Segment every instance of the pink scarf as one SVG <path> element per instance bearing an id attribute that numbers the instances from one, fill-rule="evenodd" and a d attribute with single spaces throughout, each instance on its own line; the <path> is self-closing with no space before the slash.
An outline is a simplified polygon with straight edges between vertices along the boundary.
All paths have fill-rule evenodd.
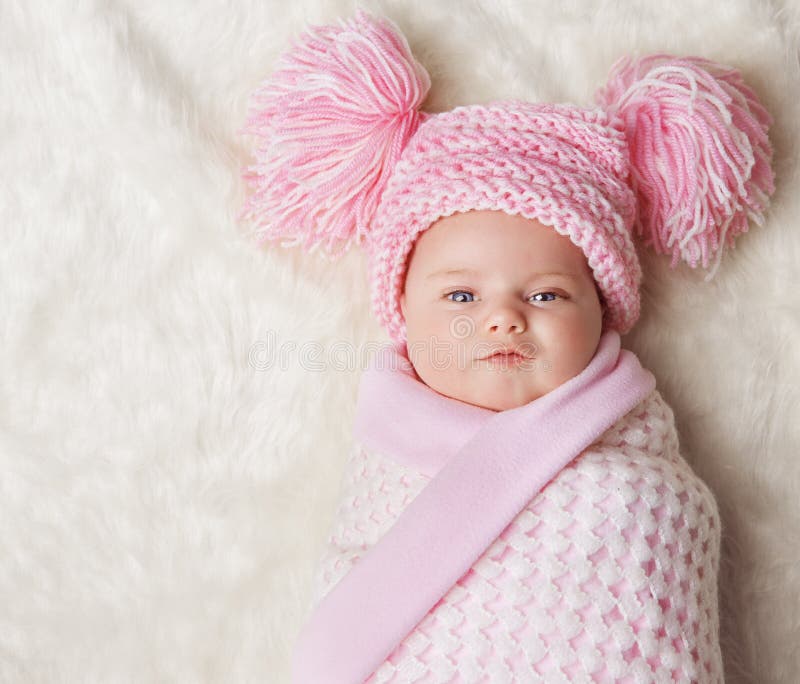
<path id="1" fill-rule="evenodd" d="M 385 534 L 319 603 L 299 635 L 293 655 L 293 684 L 359 684 L 366 679 L 484 552 L 510 522 L 557 473 L 655 389 L 655 379 L 630 351 L 620 349 L 620 335 L 614 330 L 604 332 L 593 360 L 579 375 L 535 401 L 513 410 L 494 412 L 439 395 L 417 379 L 402 347 L 387 350 L 362 377 L 354 434 L 363 445 L 433 478 Z"/>

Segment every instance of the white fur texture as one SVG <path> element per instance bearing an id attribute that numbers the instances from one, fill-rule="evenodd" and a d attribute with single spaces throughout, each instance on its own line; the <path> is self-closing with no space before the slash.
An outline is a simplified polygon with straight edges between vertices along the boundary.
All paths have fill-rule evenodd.
<path id="1" fill-rule="evenodd" d="M 369 315 L 364 256 L 353 251 L 338 264 L 296 251 L 252 248 L 235 218 L 245 192 L 238 173 L 248 150 L 238 135 L 249 93 L 305 23 L 325 23 L 355 10 L 349 0 L 251 0 L 235 3 L 146 0 L 5 0 L 0 9 L 0 223 L 4 236 L 0 265 L 0 682 L 288 682 L 288 655 L 310 600 L 312 573 L 329 527 L 348 444 L 358 379 L 368 342 L 386 339 Z M 663 396 L 674 408 L 685 455 L 719 498 L 724 530 L 721 589 L 727 681 L 757 684 L 800 681 L 800 302 L 798 272 L 800 261 L 800 57 L 800 10 L 795 0 L 640 0 L 629 2 L 374 0 L 363 5 L 396 21 L 434 80 L 428 110 L 511 97 L 586 104 L 616 58 L 625 51 L 699 54 L 738 66 L 773 114 L 778 189 L 766 225 L 741 237 L 710 284 L 686 267 L 671 272 L 663 259 L 644 254 L 643 318 L 626 342 L 655 373 Z"/>

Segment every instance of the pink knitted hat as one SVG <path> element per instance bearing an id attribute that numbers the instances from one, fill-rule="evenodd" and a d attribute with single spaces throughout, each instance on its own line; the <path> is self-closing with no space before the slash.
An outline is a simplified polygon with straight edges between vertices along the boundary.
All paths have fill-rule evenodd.
<path id="1" fill-rule="evenodd" d="M 427 72 L 412 56 L 405 38 L 391 22 L 359 12 L 337 26 L 314 27 L 283 57 L 274 74 L 253 94 L 246 132 L 256 137 L 256 162 L 244 173 L 253 190 L 242 215 L 255 220 L 258 241 L 281 239 L 284 246 L 300 244 L 311 252 L 321 245 L 330 256 L 339 256 L 354 241 L 369 252 L 373 310 L 394 340 L 405 341 L 405 324 L 399 306 L 410 254 L 417 237 L 441 216 L 488 208 L 535 219 L 566 236 L 584 252 L 606 304 L 604 325 L 625 334 L 638 319 L 641 270 L 632 238 L 633 230 L 659 253 L 672 253 L 672 268 L 682 259 L 692 267 L 714 260 L 712 278 L 725 246 L 748 229 L 748 218 L 761 225 L 774 187 L 772 152 L 767 132 L 772 119 L 736 70 L 698 57 L 679 58 L 661 54 L 635 59 L 623 56 L 612 68 L 608 83 L 594 95 L 599 108 L 508 101 L 462 107 L 431 115 L 419 109 L 431 85 Z"/>

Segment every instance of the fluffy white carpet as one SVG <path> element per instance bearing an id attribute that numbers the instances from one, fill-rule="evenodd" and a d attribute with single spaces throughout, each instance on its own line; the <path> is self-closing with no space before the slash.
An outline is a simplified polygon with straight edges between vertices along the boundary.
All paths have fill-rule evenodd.
<path id="1" fill-rule="evenodd" d="M 293 251 L 253 249 L 235 218 L 245 192 L 238 173 L 248 152 L 237 132 L 244 120 L 247 96 L 306 22 L 325 23 L 356 9 L 350 1 L 83 0 L 67 2 L 5 0 L 0 7 L 0 223 L 5 239 L 0 264 L 0 682 L 288 682 L 288 653 L 308 607 L 313 566 L 327 531 L 347 450 L 359 373 L 369 343 L 387 339 L 369 315 L 364 258 L 354 251 L 337 264 Z M 661 391 L 675 410 L 685 454 L 718 497 L 724 522 L 723 635 L 728 682 L 762 683 L 800 681 L 800 295 L 800 188 L 798 166 L 800 123 L 800 9 L 794 0 L 643 0 L 628 2 L 377 0 L 363 5 L 396 21 L 434 80 L 428 110 L 510 97 L 585 104 L 623 51 L 699 54 L 738 66 L 777 119 L 770 134 L 776 150 L 777 190 L 767 224 L 742 236 L 711 284 L 686 268 L 671 273 L 661 258 L 645 257 L 644 316 L 626 342 L 656 374 Z"/>

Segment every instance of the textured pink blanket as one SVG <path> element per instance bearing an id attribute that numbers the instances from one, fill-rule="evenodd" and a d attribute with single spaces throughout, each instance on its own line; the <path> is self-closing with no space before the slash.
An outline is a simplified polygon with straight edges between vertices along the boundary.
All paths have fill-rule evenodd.
<path id="1" fill-rule="evenodd" d="M 720 524 L 712 495 L 679 455 L 672 414 L 634 355 L 619 348 L 619 335 L 608 331 L 588 369 L 558 389 L 519 409 L 496 413 L 442 397 L 419 382 L 398 349 L 378 359 L 362 381 L 356 425 L 356 444 L 343 484 L 342 499 L 318 576 L 318 603 L 296 644 L 293 666 L 295 683 L 434 682 L 721 681 L 717 631 L 716 580 Z"/>

